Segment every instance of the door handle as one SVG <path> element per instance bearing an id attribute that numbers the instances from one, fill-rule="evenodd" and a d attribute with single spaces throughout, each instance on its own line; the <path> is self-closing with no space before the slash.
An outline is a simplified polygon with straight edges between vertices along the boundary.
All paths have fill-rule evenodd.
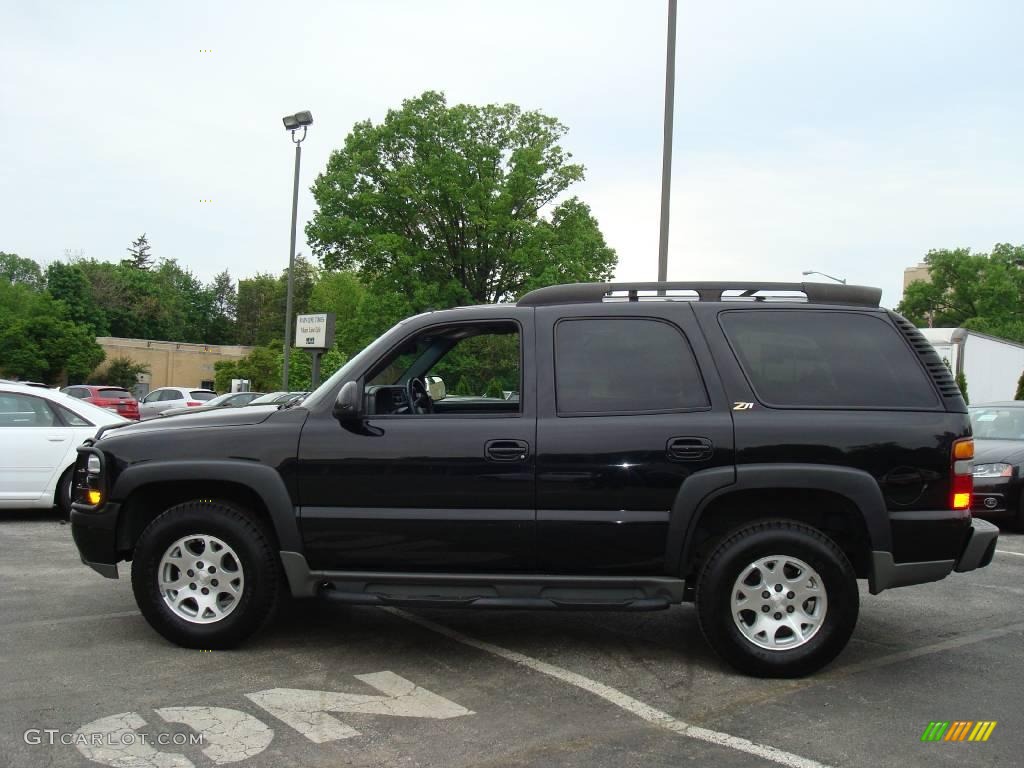
<path id="1" fill-rule="evenodd" d="M 522 440 L 502 439 L 488 440 L 485 445 L 485 457 L 489 460 L 499 462 L 512 462 L 525 460 L 529 452 L 529 446 L 527 442 Z"/>
<path id="2" fill-rule="evenodd" d="M 668 440 L 666 447 L 667 458 L 672 461 L 697 461 L 709 458 L 713 455 L 713 444 L 710 439 L 698 437 L 675 437 Z"/>

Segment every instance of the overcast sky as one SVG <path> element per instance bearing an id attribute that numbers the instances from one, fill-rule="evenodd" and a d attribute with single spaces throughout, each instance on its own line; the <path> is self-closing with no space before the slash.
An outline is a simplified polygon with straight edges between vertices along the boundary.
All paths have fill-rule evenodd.
<path id="1" fill-rule="evenodd" d="M 427 89 L 444 90 L 451 102 L 512 102 L 556 116 L 571 129 L 564 144 L 587 169 L 587 180 L 572 189 L 593 208 L 608 241 L 619 252 L 619 279 L 656 278 L 667 0 L 521 0 L 462 2 L 435 0 L 303 0 L 299 2 L 0 2 L 0 249 L 49 263 L 70 249 L 98 259 L 119 259 L 134 236 L 147 231 L 156 256 L 174 257 L 206 280 L 226 266 L 236 278 L 287 266 L 293 154 L 281 115 L 308 108 L 316 121 L 304 146 L 299 229 L 314 211 L 309 185 L 356 120 L 380 120 L 388 108 Z M 986 251 L 996 242 L 1024 242 L 1024 3 L 1014 0 L 859 2 L 686 2 L 680 2 L 669 278 L 801 280 L 801 270 L 815 269 L 885 289 L 884 304 L 899 301 L 903 271 L 932 248 L 965 246 Z"/>

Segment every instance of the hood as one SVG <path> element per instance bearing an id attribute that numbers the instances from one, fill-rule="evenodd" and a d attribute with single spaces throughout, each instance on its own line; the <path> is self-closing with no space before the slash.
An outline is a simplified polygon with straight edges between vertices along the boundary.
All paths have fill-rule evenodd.
<path id="1" fill-rule="evenodd" d="M 113 436 L 124 436 L 158 432 L 177 431 L 183 429 L 249 425 L 261 423 L 280 409 L 276 404 L 266 406 L 251 406 L 232 408 L 218 408 L 181 414 L 156 418 L 131 424 L 105 433 L 104 437 Z"/>
<path id="2" fill-rule="evenodd" d="M 1024 464 L 1024 440 L 994 439 L 981 439 L 975 438 L 975 455 L 973 460 L 975 464 L 999 462 L 1013 464 Z"/>

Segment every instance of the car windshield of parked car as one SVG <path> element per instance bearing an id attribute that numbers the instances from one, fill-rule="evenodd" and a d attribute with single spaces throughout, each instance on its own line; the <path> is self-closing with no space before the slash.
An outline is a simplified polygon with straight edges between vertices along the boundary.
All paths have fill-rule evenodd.
<path id="1" fill-rule="evenodd" d="M 51 397 L 56 402 L 94 424 L 105 424 L 129 421 L 112 410 L 95 405 L 86 400 L 79 399 L 63 393 L 52 393 Z"/>
<path id="2" fill-rule="evenodd" d="M 280 391 L 278 392 L 271 392 L 256 398 L 249 403 L 249 405 L 261 405 L 276 404 L 280 402 L 280 398 L 288 396 L 289 392 Z"/>
<path id="3" fill-rule="evenodd" d="M 981 439 L 997 439 L 1024 440 L 1024 407 L 1007 407 L 982 406 L 969 408 L 969 410 L 974 437 Z"/>

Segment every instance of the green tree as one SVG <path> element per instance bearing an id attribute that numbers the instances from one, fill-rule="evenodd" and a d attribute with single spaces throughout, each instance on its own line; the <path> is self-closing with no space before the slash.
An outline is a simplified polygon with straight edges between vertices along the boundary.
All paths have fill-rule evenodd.
<path id="1" fill-rule="evenodd" d="M 36 290 L 41 290 L 45 287 L 45 283 L 40 266 L 35 260 L 10 253 L 0 252 L 0 277 L 13 284 L 21 284 Z"/>
<path id="2" fill-rule="evenodd" d="M 265 345 L 276 339 L 283 339 L 283 311 L 281 311 L 281 282 L 271 274 L 259 273 L 250 278 L 239 280 L 237 296 L 237 339 L 239 344 L 250 346 Z"/>
<path id="3" fill-rule="evenodd" d="M 90 327 L 77 324 L 69 319 L 67 309 L 64 304 L 55 300 L 46 292 L 36 291 L 22 284 L 11 284 L 0 280 L 0 375 L 54 384 L 81 381 L 104 359 L 103 349 L 96 343 Z"/>
<path id="4" fill-rule="evenodd" d="M 146 233 L 143 233 L 132 242 L 131 246 L 126 249 L 129 254 L 129 258 L 124 260 L 122 263 L 133 268 L 143 270 L 149 269 L 152 264 L 152 257 L 150 253 L 151 247 L 148 242 Z"/>
<path id="5" fill-rule="evenodd" d="M 557 120 L 538 111 L 524 111 L 514 105 L 448 105 L 442 93 L 427 92 L 389 112 L 382 123 L 358 122 L 312 187 L 318 208 L 305 231 L 325 269 L 356 269 L 378 295 L 405 296 L 407 311 L 508 300 L 540 284 L 566 279 L 607 280 L 616 264 L 615 252 L 607 246 L 587 206 L 574 197 L 556 204 L 561 195 L 585 173 L 559 143 L 568 129 Z M 549 217 L 542 215 L 552 205 Z"/>
<path id="6" fill-rule="evenodd" d="M 91 284 L 83 269 L 76 263 L 53 262 L 47 268 L 45 276 L 47 291 L 56 299 L 62 302 L 67 309 L 69 318 L 74 322 L 90 326 L 96 336 L 106 336 L 110 334 L 109 321 L 103 307 L 93 294 Z"/>
<path id="7" fill-rule="evenodd" d="M 969 399 L 967 381 L 964 373 L 961 371 L 955 375 L 955 381 L 961 392 L 965 403 L 969 404 Z"/>
<path id="8" fill-rule="evenodd" d="M 930 280 L 910 283 L 897 310 L 918 326 L 963 327 L 1024 343 L 1024 247 L 998 243 L 990 254 L 972 253 L 969 249 L 933 250 L 924 258 L 929 270 Z"/>
<path id="9" fill-rule="evenodd" d="M 1024 400 L 1024 374 L 1023 372 L 1018 381 L 1016 391 L 1014 397 L 1015 400 Z"/>
<path id="10" fill-rule="evenodd" d="M 111 359 L 106 365 L 94 372 L 90 379 L 92 383 L 113 385 L 132 391 L 138 382 L 138 375 L 150 373 L 150 366 L 137 362 L 126 356 L 120 356 Z"/>

